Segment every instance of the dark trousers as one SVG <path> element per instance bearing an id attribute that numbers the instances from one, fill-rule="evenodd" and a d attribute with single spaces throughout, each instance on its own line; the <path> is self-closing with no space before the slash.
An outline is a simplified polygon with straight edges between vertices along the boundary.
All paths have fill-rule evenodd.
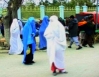
<path id="1" fill-rule="evenodd" d="M 31 63 L 33 59 L 32 48 L 32 44 L 30 44 L 28 45 L 30 49 L 30 53 L 26 55 L 25 60 L 26 63 Z"/>
<path id="2" fill-rule="evenodd" d="M 23 40 L 23 36 L 21 34 L 20 36 L 21 40 Z M 22 50 L 21 54 L 24 54 L 24 48 L 23 51 Z"/>
<path id="3" fill-rule="evenodd" d="M 22 33 L 20 36 L 21 39 L 23 39 Z"/>
<path id="4" fill-rule="evenodd" d="M 82 45 L 84 46 L 88 44 L 90 46 L 92 46 L 94 41 L 93 37 L 94 39 L 94 35 L 87 35 L 86 33 L 85 38 Z"/>
<path id="5" fill-rule="evenodd" d="M 3 38 L 4 36 L 4 29 L 1 29 L 1 32 Z"/>

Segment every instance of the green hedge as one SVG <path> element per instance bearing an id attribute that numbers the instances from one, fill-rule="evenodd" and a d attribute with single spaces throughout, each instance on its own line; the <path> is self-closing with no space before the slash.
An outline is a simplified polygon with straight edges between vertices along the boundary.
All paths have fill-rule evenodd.
<path id="1" fill-rule="evenodd" d="M 40 18 L 40 12 L 24 12 L 26 11 L 22 12 L 22 19 L 25 20 L 32 16 L 36 18 Z"/>
<path id="2" fill-rule="evenodd" d="M 37 12 L 38 11 L 30 12 L 25 11 L 23 12 L 22 13 L 22 18 L 23 20 L 27 19 L 32 16 L 36 18 L 40 18 L 40 12 L 39 11 Z M 46 13 L 45 11 L 45 15 L 50 16 L 54 14 L 58 16 L 59 16 L 59 12 L 57 11 L 47 11 Z M 75 15 L 75 11 L 65 11 L 64 13 L 64 17 L 69 17 L 71 15 Z"/>
<path id="3" fill-rule="evenodd" d="M 22 13 L 22 19 L 25 20 L 32 16 L 36 18 L 40 18 L 40 6 L 37 7 L 27 6 L 22 7 L 24 6 L 21 7 Z M 59 16 L 59 7 L 51 6 L 47 6 L 49 7 L 45 7 L 45 14 L 49 16 L 53 15 L 54 14 L 58 16 Z M 64 10 L 64 17 L 69 17 L 71 15 L 75 15 L 75 7 L 65 7 Z M 88 7 L 88 11 L 94 11 L 97 9 L 94 7 Z M 3 15 L 6 15 L 6 11 L 8 10 L 4 9 L 3 10 Z M 80 11 L 82 11 L 82 7 L 81 6 Z"/>

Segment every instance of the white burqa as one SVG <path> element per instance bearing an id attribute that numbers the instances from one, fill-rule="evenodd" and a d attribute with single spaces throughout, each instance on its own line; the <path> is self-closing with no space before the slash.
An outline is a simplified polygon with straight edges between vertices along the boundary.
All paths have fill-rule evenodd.
<path id="1" fill-rule="evenodd" d="M 65 67 L 64 63 L 65 65 L 64 61 L 64 54 L 66 47 L 66 42 L 65 29 L 63 25 L 58 21 L 58 17 L 56 16 L 52 16 L 51 15 L 49 24 L 45 31 L 44 35 L 47 41 L 47 52 L 49 57 L 50 63 L 51 66 L 53 62 L 57 68 L 60 69 L 64 69 Z"/>
<path id="2" fill-rule="evenodd" d="M 10 47 L 9 54 L 21 54 L 21 53 L 23 50 L 23 45 L 22 41 L 20 37 L 20 31 L 18 21 L 15 17 L 15 20 L 14 18 L 10 28 Z"/>

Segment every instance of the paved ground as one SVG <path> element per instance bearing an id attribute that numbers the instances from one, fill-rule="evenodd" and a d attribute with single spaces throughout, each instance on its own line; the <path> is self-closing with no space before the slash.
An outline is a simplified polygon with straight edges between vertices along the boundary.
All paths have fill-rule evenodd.
<path id="1" fill-rule="evenodd" d="M 53 77 L 51 72 L 50 70 L 49 63 L 46 51 L 38 51 L 35 53 L 35 57 L 34 59 L 36 63 L 32 65 L 26 65 L 22 64 L 22 61 L 23 55 L 8 55 L 7 51 L 0 50 L 0 77 Z M 87 47 L 82 49 L 83 50 L 76 50 L 75 51 L 76 47 L 77 46 L 73 45 L 72 49 L 68 49 L 68 47 L 65 53 L 66 70 L 68 71 L 68 74 L 60 74 L 56 76 L 59 77 L 99 77 L 99 44 L 94 44 L 95 48 L 91 48 Z"/>

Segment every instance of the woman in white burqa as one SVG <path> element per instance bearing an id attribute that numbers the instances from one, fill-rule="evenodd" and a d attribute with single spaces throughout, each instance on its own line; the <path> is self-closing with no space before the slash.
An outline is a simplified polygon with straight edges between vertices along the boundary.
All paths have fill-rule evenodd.
<path id="1" fill-rule="evenodd" d="M 64 53 L 66 49 L 66 40 L 65 29 L 63 25 L 58 21 L 58 17 L 54 15 L 50 17 L 50 21 L 48 26 L 45 31 L 44 35 L 47 41 L 47 52 L 49 57 L 50 65 L 51 69 L 53 73 L 53 75 L 57 75 L 56 69 L 57 71 L 58 69 L 59 73 L 67 73 L 65 69 L 64 56 L 65 53 Z"/>
<path id="2" fill-rule="evenodd" d="M 18 20 L 15 18 L 14 18 L 11 25 L 10 30 L 10 47 L 9 54 L 21 54 L 21 53 L 23 49 L 23 45 L 22 41 L 20 37 L 20 32 L 21 32 L 19 27 Z"/>

